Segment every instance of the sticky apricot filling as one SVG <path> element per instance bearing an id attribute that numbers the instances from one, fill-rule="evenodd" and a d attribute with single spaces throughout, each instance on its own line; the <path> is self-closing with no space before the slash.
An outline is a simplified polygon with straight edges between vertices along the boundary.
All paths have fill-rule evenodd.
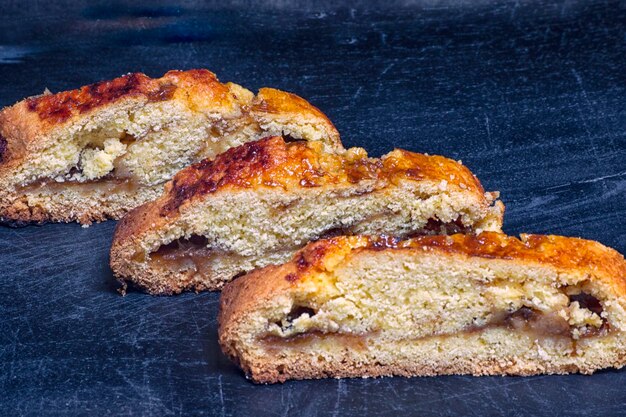
<path id="1" fill-rule="evenodd" d="M 210 253 L 210 248 L 207 247 L 208 241 L 205 236 L 193 235 L 188 238 L 181 238 L 167 244 L 160 246 L 156 251 L 151 253 L 151 258 L 160 258 L 170 260 L 192 256 L 203 255 Z"/>
<path id="2" fill-rule="evenodd" d="M 84 154 L 90 151 L 103 151 L 104 146 L 99 146 L 87 145 L 81 152 L 81 158 L 77 166 L 72 167 L 67 173 L 56 177 L 46 177 L 40 178 L 19 187 L 19 191 L 28 192 L 44 191 L 61 192 L 69 187 L 85 192 L 96 191 L 100 191 L 108 193 L 121 192 L 135 192 L 140 185 L 139 180 L 125 170 L 120 164 L 120 160 L 124 153 L 118 153 L 112 163 L 110 171 L 106 172 L 106 167 L 102 175 L 93 178 L 85 177 L 83 172 Z M 127 133 L 123 133 L 119 139 L 119 143 L 126 147 L 131 146 L 137 139 L 133 136 Z"/>
<path id="3" fill-rule="evenodd" d="M 203 236 L 193 235 L 188 238 L 181 238 L 160 247 L 149 255 L 151 260 L 158 266 L 179 271 L 185 271 L 189 270 L 200 273 L 209 271 L 210 263 L 215 252 L 212 248 L 208 246 L 208 240 Z"/>
<path id="4" fill-rule="evenodd" d="M 429 219 L 427 223 L 423 228 L 423 233 L 420 233 L 425 235 L 436 234 L 441 234 L 450 235 L 458 233 L 472 233 L 473 231 L 471 227 L 465 226 L 460 218 L 451 222 L 444 222 L 440 220 L 436 219 Z M 420 234 L 415 234 L 416 237 Z"/>
<path id="5" fill-rule="evenodd" d="M 191 269 L 197 271 L 202 271 L 203 266 L 207 265 L 207 258 L 215 255 L 215 249 L 208 247 L 208 241 L 205 237 L 197 235 L 192 235 L 189 239 L 181 238 L 167 244 L 161 246 L 156 250 L 150 253 L 150 258 L 162 266 L 177 270 L 184 270 Z M 439 220 L 430 219 L 427 224 L 419 234 L 439 234 L 444 230 L 451 233 L 456 233 L 460 231 L 469 232 L 469 228 L 465 227 L 460 220 L 452 222 L 443 222 Z M 311 240 L 324 239 L 342 235 L 350 235 L 354 233 L 348 228 L 333 228 L 326 231 L 316 238 Z"/>
<path id="6" fill-rule="evenodd" d="M 610 325 L 602 315 L 603 309 L 599 300 L 595 297 L 582 291 L 581 293 L 569 296 L 570 304 L 577 301 L 581 308 L 588 309 L 602 318 L 602 323 L 600 327 L 586 325 L 581 328 L 570 325 L 567 320 L 556 312 L 544 312 L 524 306 L 512 312 L 503 312 L 494 314 L 491 321 L 481 326 L 471 325 L 457 333 L 462 334 L 474 333 L 491 328 L 504 328 L 527 334 L 535 339 L 558 338 L 568 338 L 575 339 L 606 336 L 611 330 Z M 367 337 L 379 332 L 376 330 L 362 334 L 335 332 L 325 332 L 312 328 L 304 332 L 282 336 L 273 333 L 262 335 L 257 339 L 268 349 L 291 348 L 302 348 L 313 342 L 322 341 L 326 339 L 338 342 L 349 347 L 355 347 L 362 348 L 367 346 Z M 280 328 L 282 332 L 289 332 L 292 328 L 294 321 L 306 314 L 311 318 L 317 313 L 314 309 L 304 306 L 294 306 L 284 319 L 272 323 Z M 429 335 L 422 338 L 442 336 L 453 336 L 450 334 Z M 578 334 L 576 338 L 572 335 L 575 328 Z"/>

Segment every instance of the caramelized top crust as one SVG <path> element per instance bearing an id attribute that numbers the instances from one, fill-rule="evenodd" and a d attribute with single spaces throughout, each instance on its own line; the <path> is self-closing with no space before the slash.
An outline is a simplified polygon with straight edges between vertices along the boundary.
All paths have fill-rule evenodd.
<path id="1" fill-rule="evenodd" d="M 318 109 L 302 98 L 294 94 L 272 88 L 260 88 L 257 99 L 252 110 L 264 113 L 273 114 L 283 114 L 290 113 L 301 114 L 304 112 L 309 113 L 313 113 L 318 117 L 324 118 L 330 122 L 324 114 Z"/>
<path id="2" fill-rule="evenodd" d="M 336 143 L 340 144 L 339 134 L 334 125 L 323 112 L 304 99 L 294 94 L 272 88 L 261 88 L 252 103 L 250 110 L 251 113 L 260 120 L 268 122 L 274 120 L 289 123 L 290 120 L 300 125 L 304 125 L 315 126 L 322 129 L 324 134 Z"/>
<path id="3" fill-rule="evenodd" d="M 485 258 L 497 261 L 509 261 L 521 266 L 533 264 L 554 267 L 557 271 L 578 273 L 591 281 L 604 282 L 618 297 L 626 297 L 626 261 L 620 253 L 595 241 L 551 235 L 521 235 L 521 239 L 493 232 L 484 232 L 477 236 L 460 234 L 449 236 L 422 236 L 402 241 L 391 237 L 341 236 L 311 243 L 294 255 L 291 261 L 279 266 L 271 266 L 253 271 L 227 284 L 221 295 L 219 316 L 220 326 L 232 324 L 247 317 L 247 313 L 263 306 L 269 300 L 284 294 L 288 294 L 300 285 L 322 285 L 327 281 L 320 277 L 334 271 L 349 256 L 364 251 L 408 251 L 418 256 L 423 253 L 436 253 L 442 256 L 461 256 L 469 258 Z"/>
<path id="4" fill-rule="evenodd" d="M 351 251 L 371 250 L 375 251 L 390 250 L 408 250 L 426 252 L 451 253 L 474 257 L 505 260 L 513 260 L 546 264 L 561 270 L 584 270 L 591 274 L 599 274 L 612 277 L 626 295 L 626 262 L 620 253 L 597 242 L 583 239 L 551 235 L 522 234 L 519 239 L 495 232 L 484 232 L 479 235 L 456 234 L 451 236 L 421 236 L 405 240 L 385 236 L 377 237 L 338 237 L 315 243 L 303 249 L 294 260 L 301 271 L 323 267 L 326 257 L 341 249 Z"/>
<path id="5" fill-rule="evenodd" d="M 41 120 L 53 123 L 62 123 L 74 115 L 86 112 L 100 106 L 103 106 L 125 97 L 132 97 L 143 96 L 149 101 L 164 101 L 172 98 L 178 88 L 191 89 L 196 86 L 212 92 L 214 97 L 221 101 L 234 101 L 233 97 L 229 97 L 229 89 L 218 80 L 214 73 L 203 69 L 184 71 L 170 71 L 161 78 L 153 79 L 141 73 L 133 73 L 122 76 L 109 81 L 103 81 L 73 90 L 25 99 L 28 110 L 37 114 Z"/>
<path id="6" fill-rule="evenodd" d="M 212 72 L 204 69 L 186 71 L 170 71 L 160 78 L 153 79 L 141 73 L 129 74 L 109 81 L 105 81 L 82 87 L 78 89 L 28 98 L 0 111 L 0 179 L 5 175 L 10 175 L 10 169 L 28 160 L 29 153 L 37 152 L 50 144 L 54 139 L 50 134 L 58 129 L 64 129 L 80 117 L 96 109 L 128 99 L 143 100 L 147 102 L 174 100 L 183 102 L 189 109 L 200 112 L 217 113 L 231 117 L 240 116 L 242 106 L 248 106 L 248 101 L 238 98 L 228 85 L 221 83 Z"/>
<path id="7" fill-rule="evenodd" d="M 255 142 L 251 142 L 229 150 L 212 161 L 206 160 L 186 168 L 177 174 L 166 189 L 167 200 L 161 211 L 161 215 L 167 215 L 177 209 L 187 201 L 229 187 L 247 188 L 270 187 L 281 187 L 285 189 L 319 187 L 330 184 L 353 184 L 370 179 L 380 187 L 384 187 L 389 182 L 395 183 L 399 180 L 433 181 L 443 186 L 461 189 L 476 193 L 479 199 L 484 199 L 484 191 L 478 181 L 468 169 L 455 161 L 439 156 L 429 156 L 400 150 L 396 150 L 379 159 L 369 158 L 362 148 L 352 148 L 341 155 L 322 152 L 320 144 L 308 142 L 287 142 L 281 137 L 269 137 Z"/>

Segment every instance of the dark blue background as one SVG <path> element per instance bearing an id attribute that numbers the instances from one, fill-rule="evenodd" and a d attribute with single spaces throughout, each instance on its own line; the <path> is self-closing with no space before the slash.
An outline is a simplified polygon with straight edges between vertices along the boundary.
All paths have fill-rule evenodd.
<path id="1" fill-rule="evenodd" d="M 4 0 L 0 5 L 0 105 L 8 105 L 26 96 L 41 93 L 45 87 L 55 92 L 138 70 L 157 77 L 169 69 L 210 68 L 224 81 L 232 80 L 253 89 L 268 85 L 301 94 L 327 113 L 339 129 L 347 146 L 360 145 L 376 156 L 398 147 L 461 159 L 480 177 L 487 190 L 500 190 L 507 208 L 505 230 L 513 235 L 525 231 L 593 238 L 626 253 L 626 2 L 436 1 L 357 2 L 352 6 L 323 3 L 231 1 L 223 5 L 190 1 L 181 6 L 167 2 L 71 3 Z M 529 378 L 482 378 L 460 377 L 292 382 L 274 386 L 254 386 L 220 354 L 216 339 L 217 294 L 189 294 L 165 299 L 137 293 L 119 297 L 107 263 L 114 221 L 83 228 L 74 224 L 0 230 L 0 415 L 336 415 L 611 415 L 626 414 L 626 372 L 608 370 L 592 376 L 545 376 Z"/>

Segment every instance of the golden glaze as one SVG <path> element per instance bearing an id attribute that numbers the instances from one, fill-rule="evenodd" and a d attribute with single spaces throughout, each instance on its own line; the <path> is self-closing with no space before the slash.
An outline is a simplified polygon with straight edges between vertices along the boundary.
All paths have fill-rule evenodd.
<path id="1" fill-rule="evenodd" d="M 494 232 L 484 232 L 479 235 L 456 234 L 451 236 L 421 236 L 405 240 L 401 240 L 391 237 L 366 237 L 362 236 L 346 237 L 338 237 L 320 241 L 310 244 L 298 253 L 293 260 L 300 274 L 298 278 L 292 275 L 284 278 L 291 282 L 295 282 L 307 272 L 325 267 L 327 260 L 339 253 L 346 253 L 358 251 L 405 250 L 424 252 L 452 253 L 481 258 L 511 260 L 550 265 L 560 270 L 580 270 L 591 275 L 610 277 L 611 284 L 619 289 L 620 293 L 626 295 L 626 262 L 621 254 L 594 241 L 551 235 L 522 234 L 521 239 Z"/>
<path id="2" fill-rule="evenodd" d="M 175 210 L 186 201 L 196 197 L 215 192 L 229 186 L 241 188 L 280 187 L 285 189 L 319 187 L 331 184 L 353 184 L 366 180 L 378 181 L 379 186 L 402 179 L 420 181 L 430 181 L 475 192 L 483 199 L 484 192 L 479 182 L 467 168 L 452 160 L 438 156 L 429 156 L 396 149 L 381 159 L 368 158 L 364 150 L 355 147 L 342 155 L 321 152 L 319 144 L 304 142 L 287 142 L 281 137 L 269 137 L 258 141 L 247 143 L 227 151 L 212 161 L 206 160 L 186 168 L 176 175 L 168 189 L 167 202 L 161 211 L 161 215 L 166 215 Z"/>
<path id="3" fill-rule="evenodd" d="M 26 104 L 29 111 L 37 113 L 40 119 L 55 123 L 61 123 L 73 116 L 127 97 L 143 96 L 149 101 L 162 101 L 171 99 L 178 88 L 188 89 L 198 87 L 214 91 L 222 100 L 227 99 L 228 88 L 219 82 L 215 74 L 207 70 L 201 69 L 200 70 L 178 71 L 170 71 L 161 78 L 153 79 L 141 73 L 132 73 L 107 81 L 103 81 L 73 90 L 26 99 Z"/>
<path id="4" fill-rule="evenodd" d="M 325 114 L 304 99 L 294 94 L 280 90 L 265 87 L 260 89 L 256 98 L 253 104 L 252 111 L 255 112 L 278 115 L 291 114 L 306 114 L 313 113 L 317 116 L 326 119 L 330 125 L 332 123 L 328 120 Z"/>

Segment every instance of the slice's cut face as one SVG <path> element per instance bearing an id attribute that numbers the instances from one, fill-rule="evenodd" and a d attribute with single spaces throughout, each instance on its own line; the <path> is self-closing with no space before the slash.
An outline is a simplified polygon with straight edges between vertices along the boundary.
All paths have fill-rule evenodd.
<path id="1" fill-rule="evenodd" d="M 138 73 L 64 92 L 29 98 L 0 112 L 0 217 L 10 220 L 101 220 L 107 217 L 115 217 L 136 206 L 137 202 L 155 198 L 155 190 L 185 166 L 204 159 L 210 159 L 230 148 L 272 134 L 288 134 L 297 139 L 320 141 L 327 151 L 342 151 L 337 131 L 323 113 L 304 100 L 292 94 L 272 89 L 260 89 L 258 96 L 236 84 L 219 82 L 213 73 L 205 70 L 170 71 L 161 78 L 153 79 Z M 89 207 L 95 198 L 95 203 L 83 217 L 71 213 L 79 203 Z M 138 195 L 120 207 L 120 197 L 131 189 Z M 60 191 L 69 190 L 70 198 L 57 197 Z"/>
<path id="2" fill-rule="evenodd" d="M 122 279 L 138 285 L 155 294 L 176 293 L 185 290 L 216 290 L 235 276 L 259 267 L 284 262 L 309 241 L 339 235 L 386 233 L 395 237 L 458 231 L 470 233 L 482 230 L 501 230 L 502 206 L 491 193 L 485 193 L 477 180 L 467 168 L 449 159 L 396 150 L 379 159 L 368 158 L 363 148 L 352 148 L 341 154 L 324 153 L 319 142 L 286 142 L 282 137 L 272 137 L 231 149 L 214 160 L 193 165 L 178 173 L 159 199 L 139 208 L 124 218 L 118 227 L 111 251 L 111 261 L 114 273 Z"/>
<path id="3" fill-rule="evenodd" d="M 528 375 L 546 373 L 593 372 L 604 367 L 622 367 L 626 361 L 626 263 L 620 254 L 595 242 L 555 236 L 524 235 L 521 240 L 486 231 L 480 235 L 424 236 L 402 241 L 387 238 L 339 237 L 310 244 L 288 263 L 255 271 L 226 286 L 222 294 L 219 332 L 222 349 L 238 363 L 251 378 L 258 382 L 275 382 L 293 378 L 304 378 L 400 375 L 410 376 L 452 374 L 495 375 Z"/>

